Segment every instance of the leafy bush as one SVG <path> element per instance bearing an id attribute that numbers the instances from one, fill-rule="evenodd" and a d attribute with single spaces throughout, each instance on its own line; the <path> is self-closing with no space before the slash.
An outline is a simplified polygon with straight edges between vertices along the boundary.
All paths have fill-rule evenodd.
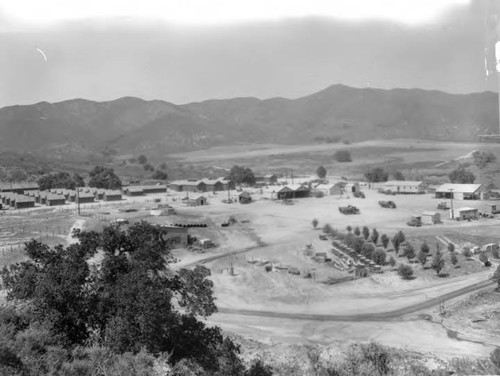
<path id="1" fill-rule="evenodd" d="M 386 182 L 388 179 L 388 174 L 384 169 L 379 167 L 375 167 L 370 169 L 364 173 L 364 175 L 368 182 Z"/>
<path id="2" fill-rule="evenodd" d="M 472 172 L 466 170 L 464 166 L 461 165 L 452 171 L 448 176 L 450 180 L 452 183 L 469 184 L 474 183 L 476 177 L 475 176 Z"/>
<path id="3" fill-rule="evenodd" d="M 351 162 L 352 160 L 352 158 L 350 152 L 347 150 L 339 150 L 334 153 L 334 159 L 338 162 Z"/>
<path id="4" fill-rule="evenodd" d="M 412 279 L 413 277 L 414 272 L 411 266 L 406 264 L 400 264 L 400 266 L 398 268 L 398 273 L 403 279 L 408 280 Z"/>

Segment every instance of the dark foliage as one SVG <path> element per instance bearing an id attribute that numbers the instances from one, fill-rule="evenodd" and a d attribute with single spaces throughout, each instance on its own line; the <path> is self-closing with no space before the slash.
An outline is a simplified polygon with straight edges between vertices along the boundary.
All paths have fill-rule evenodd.
<path id="1" fill-rule="evenodd" d="M 102 233 L 75 230 L 74 235 L 80 241 L 67 247 L 59 246 L 52 248 L 33 240 L 26 244 L 27 261 L 3 268 L 2 275 L 8 299 L 23 302 L 33 309 L 30 322 L 44 326 L 63 348 L 70 349 L 86 344 L 91 338 L 102 344 L 114 354 L 138 353 L 144 348 L 151 354 L 170 353 L 170 362 L 175 363 L 183 359 L 193 359 L 207 374 L 228 375 L 243 375 L 244 368 L 238 356 L 239 348 L 229 339 L 224 337 L 218 327 L 207 327 L 196 316 L 208 316 L 217 311 L 212 292 L 213 284 L 208 278 L 210 270 L 201 266 L 190 269 L 171 270 L 169 266 L 173 260 L 166 237 L 167 229 L 141 221 L 124 230 L 119 226 L 105 228 Z M 104 254 L 99 267 L 90 267 L 88 262 L 96 253 L 99 248 Z M 15 365 L 15 360 L 6 349 L 3 354 L 5 361 Z M 177 310 L 175 306 L 180 306 L 182 311 Z"/>
<path id="2" fill-rule="evenodd" d="M 236 184 L 246 184 L 251 185 L 255 184 L 256 180 L 252 170 L 250 168 L 242 166 L 235 165 L 231 168 L 230 173 L 228 179 Z"/>
<path id="3" fill-rule="evenodd" d="M 92 187 L 107 189 L 121 189 L 122 183 L 118 176 L 114 172 L 113 168 L 107 168 L 100 166 L 95 166 L 93 170 L 90 173 L 90 177 L 89 186 Z"/>
<path id="4" fill-rule="evenodd" d="M 379 167 L 375 167 L 370 169 L 364 173 L 365 178 L 370 182 L 384 182 L 388 180 L 388 174 L 384 169 Z"/>
<path id="5" fill-rule="evenodd" d="M 67 172 L 58 172 L 42 176 L 38 181 L 40 191 L 41 190 L 48 190 L 58 188 L 70 189 L 74 189 L 77 187 L 81 187 L 85 185 L 82 177 L 76 173 L 72 176 Z"/>
<path id="6" fill-rule="evenodd" d="M 339 150 L 334 153 L 334 159 L 338 162 L 351 162 L 352 160 L 352 158 L 350 152 L 347 150 Z"/>
<path id="7" fill-rule="evenodd" d="M 322 165 L 321 165 L 316 169 L 316 173 L 317 177 L 322 179 L 326 177 L 327 172 L 324 166 Z"/>
<path id="8" fill-rule="evenodd" d="M 157 170 L 153 173 L 152 178 L 152 179 L 161 180 L 167 180 L 168 178 L 168 174 L 166 172 L 159 170 Z"/>
<path id="9" fill-rule="evenodd" d="M 476 177 L 473 173 L 465 169 L 465 167 L 461 165 L 452 171 L 448 176 L 450 180 L 452 183 L 467 184 L 474 183 Z"/>

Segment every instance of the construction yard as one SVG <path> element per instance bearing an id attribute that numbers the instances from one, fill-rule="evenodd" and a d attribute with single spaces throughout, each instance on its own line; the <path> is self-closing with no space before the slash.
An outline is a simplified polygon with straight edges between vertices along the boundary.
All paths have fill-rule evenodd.
<path id="1" fill-rule="evenodd" d="M 491 296 L 494 287 L 487 281 L 498 261 L 489 255 L 493 265 L 487 269 L 475 256 L 467 258 L 461 254 L 463 247 L 481 246 L 499 241 L 500 217 L 463 221 L 450 220 L 446 211 L 441 211 L 442 223 L 413 228 L 407 225 L 408 218 L 435 209 L 440 201 L 430 194 L 390 196 L 397 208 L 381 208 L 378 202 L 389 198 L 373 189 L 363 188 L 364 198 L 330 196 L 283 201 L 272 199 L 277 188 L 270 187 L 262 189 L 248 189 L 252 196 L 251 204 L 224 203 L 228 198 L 235 199 L 240 192 L 203 193 L 208 201 L 207 205 L 187 206 L 182 192 L 171 192 L 140 197 L 128 197 L 117 203 L 97 203 L 85 205 L 79 217 L 74 203 L 55 209 L 39 208 L 26 211 L 4 210 L 0 220 L 4 221 L 0 261 L 3 265 L 23 259 L 22 246 L 10 248 L 9 244 L 18 244 L 32 237 L 54 244 L 67 244 L 70 231 L 73 227 L 99 229 L 115 220 L 139 221 L 144 220 L 163 225 L 196 225 L 189 229 L 189 236 L 209 240 L 214 245 L 206 249 L 180 248 L 172 250 L 178 261 L 173 267 L 191 267 L 200 263 L 211 269 L 219 312 L 209 318 L 209 322 L 251 339 L 298 344 L 335 344 L 342 347 L 356 341 L 373 339 L 388 345 L 399 346 L 423 353 L 433 353 L 443 357 L 485 355 L 500 344 L 499 336 L 487 335 L 500 305 Z M 385 264 L 362 279 L 346 266 L 332 250 L 332 239 L 324 237 L 322 229 L 326 224 L 341 232 L 347 233 L 347 226 L 373 229 L 392 238 L 400 229 L 417 251 L 425 240 L 433 253 L 439 244 L 445 258 L 445 267 L 439 276 L 430 268 L 411 262 L 416 278 L 404 281 L 390 265 Z M 465 319 L 469 312 L 460 299 L 479 289 L 477 300 L 486 299 L 490 314 L 475 322 Z M 345 215 L 339 212 L 339 206 L 355 205 L 361 214 Z M 459 257 L 456 266 L 451 265 L 447 245 L 452 242 Z M 397 263 L 409 263 L 406 257 L 398 257 L 389 242 L 386 259 L 393 256 Z M 488 202 L 480 200 L 454 203 L 483 209 Z M 441 301 L 446 305 L 447 313 L 443 316 Z M 312 226 L 313 218 L 318 220 L 317 229 Z M 163 212 L 158 209 L 168 207 L 173 210 Z"/>

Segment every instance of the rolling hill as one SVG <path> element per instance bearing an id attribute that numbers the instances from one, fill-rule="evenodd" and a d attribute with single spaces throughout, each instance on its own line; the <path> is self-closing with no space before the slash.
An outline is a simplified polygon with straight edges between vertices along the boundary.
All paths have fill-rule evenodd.
<path id="1" fill-rule="evenodd" d="M 107 102 L 97 102 L 81 99 L 75 99 L 51 104 L 46 102 L 30 105 L 3 107 L 0 111 L 0 146 L 4 150 L 45 154 L 60 153 L 84 155 L 111 148 L 122 154 L 130 153 L 163 154 L 238 143 L 308 143 L 326 137 L 351 141 L 358 141 L 376 138 L 412 138 L 457 141 L 476 141 L 478 134 L 493 133 L 498 129 L 498 108 L 497 95 L 490 92 L 462 95 L 416 89 L 399 89 L 387 90 L 367 88 L 360 89 L 339 85 L 333 85 L 319 92 L 297 99 L 274 98 L 263 100 L 252 98 L 239 98 L 223 100 L 210 100 L 182 105 L 176 105 L 163 101 L 145 101 L 139 98 L 127 97 Z"/>

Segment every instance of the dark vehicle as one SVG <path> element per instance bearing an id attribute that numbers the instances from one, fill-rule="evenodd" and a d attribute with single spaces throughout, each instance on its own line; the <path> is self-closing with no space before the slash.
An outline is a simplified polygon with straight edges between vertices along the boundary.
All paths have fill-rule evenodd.
<path id="1" fill-rule="evenodd" d="M 394 209 L 396 208 L 396 204 L 392 201 L 378 201 L 379 205 L 384 208 L 390 208 Z"/>
<path id="2" fill-rule="evenodd" d="M 345 215 L 361 214 L 358 208 L 352 205 L 349 205 L 345 207 L 339 207 L 339 212 Z"/>
<path id="3" fill-rule="evenodd" d="M 353 195 L 354 197 L 359 198 L 365 198 L 365 194 L 362 192 L 354 192 Z"/>

